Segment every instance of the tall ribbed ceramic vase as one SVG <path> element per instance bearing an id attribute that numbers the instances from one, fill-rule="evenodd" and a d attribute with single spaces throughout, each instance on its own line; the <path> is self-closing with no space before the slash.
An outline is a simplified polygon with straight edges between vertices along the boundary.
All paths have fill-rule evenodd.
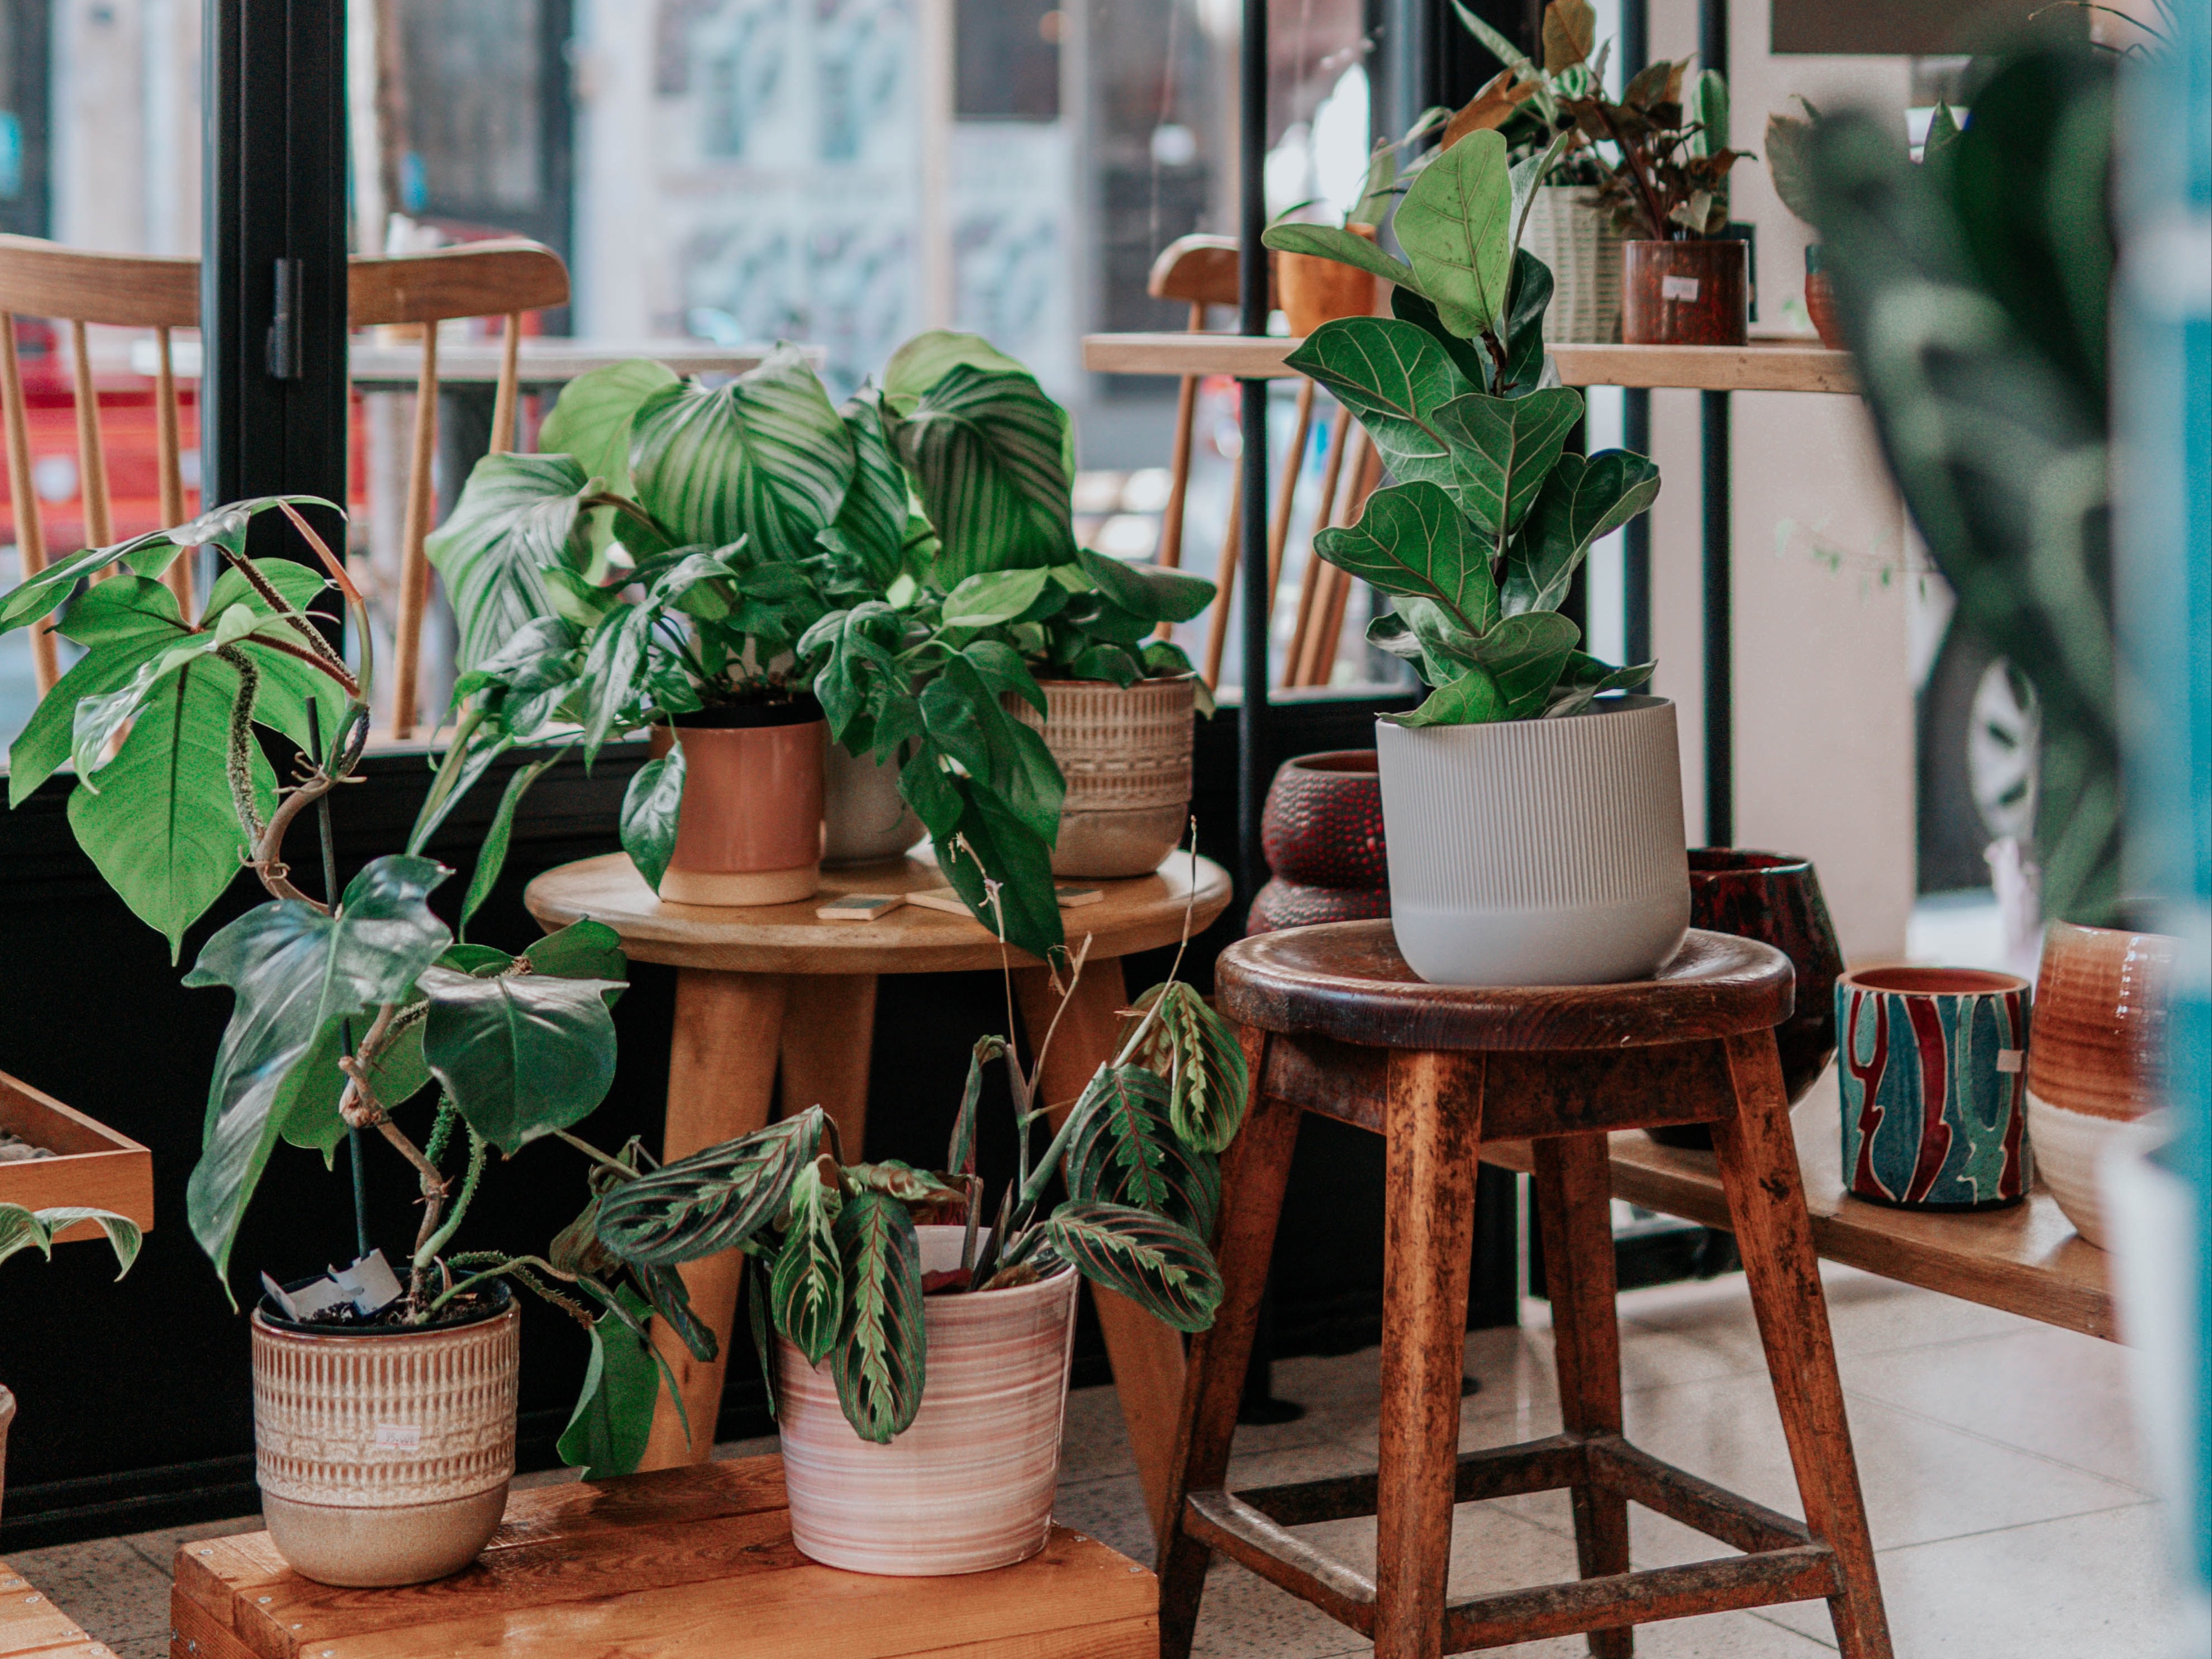
<path id="1" fill-rule="evenodd" d="M 252 1318 L 256 1461 L 264 1521 L 277 1552 L 301 1575 L 333 1586 L 387 1587 L 422 1582 L 454 1573 L 477 1558 L 501 1522 L 515 1462 L 520 1313 L 502 1285 L 496 1312 L 470 1323 L 433 1329 L 376 1328 L 346 1334 L 270 1318 L 266 1303 Z"/>
<path id="2" fill-rule="evenodd" d="M 1048 1540 L 1073 1336 L 1077 1277 L 1071 1269 L 1035 1284 L 980 1293 L 932 1296 L 924 1302 L 927 1352 L 924 1394 L 915 1420 L 888 1445 L 863 1441 L 843 1416 L 833 1382 L 834 1358 L 813 1367 L 789 1341 L 777 1338 L 778 1421 L 793 1542 L 805 1555 L 828 1566 L 884 1576 L 957 1575 L 1010 1565 L 1037 1554 Z M 959 1226 L 919 1227 L 923 1273 L 957 1267 L 965 1231 Z"/>
<path id="3" fill-rule="evenodd" d="M 1560 718 L 1410 728 L 1379 720 L 1377 730 L 1394 932 L 1406 963 L 1431 983 L 1498 986 L 1625 982 L 1648 976 L 1670 957 L 1688 930 L 1689 892 L 1674 706 L 1665 699 L 1636 696 L 1601 700 L 1585 713 Z"/>

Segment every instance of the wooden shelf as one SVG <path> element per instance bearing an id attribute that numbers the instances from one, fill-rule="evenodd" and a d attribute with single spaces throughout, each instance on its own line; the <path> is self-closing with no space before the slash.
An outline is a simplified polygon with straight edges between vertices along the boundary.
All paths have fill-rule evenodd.
<path id="1" fill-rule="evenodd" d="M 1840 1147 L 1833 1085 L 1825 1082 L 1796 1110 L 1794 1122 L 1815 1247 L 1821 1257 L 1887 1277 L 2101 1338 L 2117 1340 L 2106 1253 L 2080 1238 L 2049 1194 L 2038 1186 L 2025 1203 L 2008 1209 L 1966 1212 L 1907 1212 L 1848 1197 L 1839 1174 Z M 1619 1132 L 1610 1137 L 1613 1195 L 1650 1209 L 1726 1230 L 1729 1218 L 1714 1154 L 1663 1147 L 1640 1130 Z M 1499 1141 L 1481 1147 L 1482 1160 L 1525 1173 L 1532 1168 L 1528 1142 Z"/>
<path id="2" fill-rule="evenodd" d="M 1558 343 L 1550 348 L 1563 380 L 1569 385 L 1712 390 L 1855 393 L 1857 389 L 1850 356 L 1809 343 L 1759 340 L 1741 348 Z M 1164 332 L 1089 335 L 1083 342 L 1085 368 L 1097 373 L 1154 375 L 1215 374 L 1255 378 L 1282 378 L 1295 374 L 1284 361 L 1302 342 L 1288 337 Z"/>
<path id="3" fill-rule="evenodd" d="M 150 1231 L 154 1220 L 151 1161 L 148 1149 L 21 1081 L 0 1072 L 0 1128 L 57 1153 L 58 1157 L 0 1164 L 0 1200 L 34 1210 L 68 1206 L 106 1209 L 130 1218 L 143 1231 Z M 59 1234 L 58 1243 L 101 1238 L 99 1224 L 88 1219 Z"/>
<path id="4" fill-rule="evenodd" d="M 94 1642 L 77 1624 L 5 1561 L 0 1561 L 0 1659 L 113 1659 L 106 1645 Z"/>

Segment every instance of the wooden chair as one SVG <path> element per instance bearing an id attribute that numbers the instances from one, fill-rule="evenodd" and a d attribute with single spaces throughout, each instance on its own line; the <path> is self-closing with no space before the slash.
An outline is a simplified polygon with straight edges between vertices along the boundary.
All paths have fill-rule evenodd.
<path id="1" fill-rule="evenodd" d="M 1520 988 L 1451 988 L 1419 981 L 1398 954 L 1389 921 L 1349 921 L 1261 934 L 1230 945 L 1215 969 L 1223 1012 L 1239 1024 L 1253 1093 L 1247 1121 L 1225 1155 L 1215 1249 L 1225 1290 L 1215 1323 L 1193 1339 L 1160 1555 L 1162 1659 L 1188 1659 L 1210 1556 L 1222 1553 L 1371 1640 L 1377 1659 L 1417 1659 L 1583 1632 L 1601 1659 L 1628 1659 L 1635 1623 L 1797 1601 L 1825 1599 L 1844 1659 L 1889 1659 L 1892 1652 L 1772 1030 L 1792 1012 L 1794 974 L 1781 952 L 1758 942 L 1696 930 L 1652 980 L 1630 984 Z M 1802 1523 L 1664 1463 L 1625 1440 L 1607 1146 L 1609 1130 L 1708 1122 L 1805 1514 Z M 1231 1439 L 1298 1122 L 1310 1110 L 1384 1136 L 1389 1174 L 1377 1474 L 1231 1492 L 1224 1488 Z M 1460 1407 L 1478 1158 L 1486 1140 L 1532 1140 L 1563 1431 L 1520 1445 L 1459 1453 Z M 1580 1579 L 1446 1601 L 1455 1504 L 1562 1488 L 1571 1491 Z M 1627 1506 L 1633 1500 L 1744 1553 L 1632 1572 Z M 1320 1551 L 1289 1528 L 1371 1514 L 1377 1521 L 1372 1577 Z"/>
<path id="2" fill-rule="evenodd" d="M 182 524 L 187 517 L 181 469 L 179 403 L 173 363 L 173 330 L 198 326 L 199 266 L 197 258 L 88 252 L 34 238 L 0 235 L 0 415 L 4 416 L 9 487 L 23 578 L 46 568 L 48 552 L 33 467 L 27 409 L 17 350 L 15 320 L 19 316 L 67 321 L 71 343 L 80 487 L 85 546 L 106 546 L 115 540 L 106 451 L 86 333 L 88 324 L 153 330 L 156 344 L 155 404 L 159 495 L 163 525 Z M 48 623 L 41 621 L 31 633 L 34 672 L 41 696 L 58 678 L 56 650 Z M 180 558 L 171 566 L 167 580 L 187 613 L 193 605 L 191 562 Z"/>
<path id="3" fill-rule="evenodd" d="M 349 319 L 353 329 L 398 325 L 419 325 L 422 342 L 397 605 L 391 736 L 409 738 L 416 730 L 422 629 L 428 599 L 430 572 L 423 546 L 435 515 L 434 464 L 438 416 L 438 326 L 443 320 L 503 315 L 503 356 L 496 386 L 489 452 L 504 453 L 514 447 L 518 398 L 519 357 L 522 313 L 568 304 L 571 290 L 566 265 L 551 249 L 525 239 L 500 239 L 410 255 L 358 257 L 349 261 Z"/>

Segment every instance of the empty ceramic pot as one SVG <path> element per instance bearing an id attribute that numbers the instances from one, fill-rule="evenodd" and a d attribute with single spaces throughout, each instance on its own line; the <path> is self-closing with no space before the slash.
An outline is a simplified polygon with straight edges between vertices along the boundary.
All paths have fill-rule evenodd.
<path id="1" fill-rule="evenodd" d="M 2026 1078 L 2029 1128 L 2040 1179 L 2083 1238 L 2102 1248 L 2107 1236 L 2100 1199 L 2100 1164 L 2121 1127 L 2148 1114 L 2159 1105 L 2172 972 L 2178 940 L 2163 935 L 2053 922 L 2046 929 L 2038 979 Z"/>
<path id="2" fill-rule="evenodd" d="M 1328 921 L 1374 919 L 1389 915 L 1389 875 L 1377 757 L 1374 750 L 1343 750 L 1299 757 L 1282 765 L 1271 785 L 1263 810 L 1261 840 L 1271 878 L 1255 897 L 1247 922 L 1247 934 Z"/>
<path id="3" fill-rule="evenodd" d="M 1624 244 L 1622 339 L 1631 344 L 1741 346 L 1747 339 L 1750 276 L 1747 244 L 1735 238 L 1683 240 L 1630 240 Z"/>
<path id="4" fill-rule="evenodd" d="M 1195 683 L 1188 679 L 1154 679 L 1121 688 L 1105 681 L 1040 680 L 1048 708 L 1042 716 L 1020 697 L 1006 696 L 1008 713 L 1041 732 L 1065 779 L 1066 793 L 1050 869 L 1056 877 L 1115 879 L 1152 874 L 1186 833 L 1191 791 Z"/>

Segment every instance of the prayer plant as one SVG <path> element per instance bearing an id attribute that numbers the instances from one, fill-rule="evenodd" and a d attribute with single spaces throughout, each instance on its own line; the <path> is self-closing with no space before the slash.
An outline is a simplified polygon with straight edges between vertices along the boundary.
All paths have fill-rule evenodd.
<path id="1" fill-rule="evenodd" d="M 1591 544 L 1648 507 L 1659 490 L 1658 471 L 1648 459 L 1616 450 L 1583 457 L 1565 449 L 1584 410 L 1578 391 L 1543 385 L 1543 320 L 1553 288 L 1549 269 L 1518 246 L 1520 229 L 1551 152 L 1508 167 L 1505 142 L 1496 131 L 1476 131 L 1426 165 L 1399 207 L 1394 225 L 1405 261 L 1360 239 L 1314 226 L 1271 228 L 1267 244 L 1334 257 L 1392 279 L 1394 318 L 1348 318 L 1323 324 L 1288 361 L 1328 388 L 1362 422 L 1396 482 L 1374 493 L 1356 525 L 1322 530 L 1314 543 L 1319 556 L 1394 597 L 1396 607 L 1370 624 L 1370 641 L 1411 662 L 1434 691 L 1402 725 L 1455 725 L 1576 713 L 1601 692 L 1634 689 L 1650 678 L 1651 663 L 1616 669 L 1579 649 L 1580 629 L 1559 611 Z"/>

